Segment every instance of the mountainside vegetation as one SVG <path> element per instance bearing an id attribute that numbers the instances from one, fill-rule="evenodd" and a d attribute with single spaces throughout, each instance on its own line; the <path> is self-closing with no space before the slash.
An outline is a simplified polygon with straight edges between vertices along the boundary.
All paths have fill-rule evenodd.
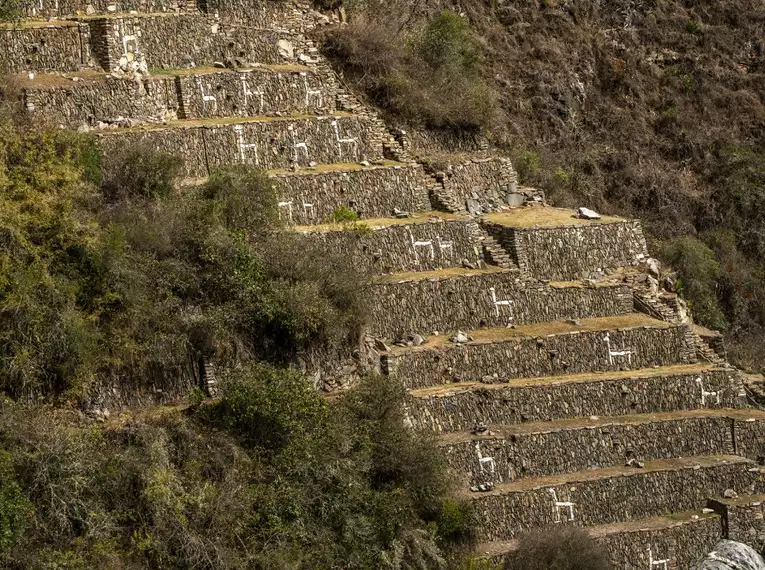
<path id="1" fill-rule="evenodd" d="M 429 129 L 432 135 L 482 133 L 512 156 L 523 183 L 543 189 L 554 205 L 574 207 L 585 205 L 607 213 L 639 217 L 644 223 L 652 252 L 679 270 L 678 289 L 689 300 L 696 322 L 726 332 L 731 357 L 739 366 L 760 371 L 759 349 L 765 339 L 765 300 L 761 292 L 765 269 L 765 39 L 765 5 L 755 0 L 692 2 L 651 0 L 627 1 L 559 0 L 402 2 L 347 0 L 348 24 L 324 33 L 324 49 L 348 82 L 386 112 L 388 120 L 408 128 Z M 436 74 L 445 66 L 474 80 L 429 82 L 428 75 L 412 69 L 413 58 Z M 431 45 L 449 56 L 447 64 L 427 57 Z M 399 86 L 412 82 L 412 96 Z M 443 113 L 443 101 L 450 102 L 448 118 Z"/>

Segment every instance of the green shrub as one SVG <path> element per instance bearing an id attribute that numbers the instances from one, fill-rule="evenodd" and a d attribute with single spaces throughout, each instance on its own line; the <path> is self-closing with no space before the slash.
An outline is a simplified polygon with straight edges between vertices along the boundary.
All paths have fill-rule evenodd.
<path id="1" fill-rule="evenodd" d="M 23 13 L 20 0 L 0 0 L 0 22 L 10 22 L 19 20 L 23 17 Z"/>
<path id="2" fill-rule="evenodd" d="M 17 482 L 13 466 L 11 453 L 0 450 L 0 563 L 3 559 L 3 553 L 20 542 L 22 537 L 32 518 L 32 506 L 23 493 Z"/>
<path id="3" fill-rule="evenodd" d="M 521 181 L 526 182 L 539 171 L 541 161 L 538 153 L 532 150 L 522 150 L 517 153 L 514 159 L 513 164 Z"/>
<path id="4" fill-rule="evenodd" d="M 557 526 L 533 531 L 519 537 L 517 550 L 512 554 L 511 558 L 505 566 L 506 570 L 614 570 L 605 551 L 581 528 L 566 526 Z"/>
<path id="5" fill-rule="evenodd" d="M 176 181 L 181 173 L 182 161 L 177 157 L 152 148 L 146 145 L 137 144 L 123 149 L 111 156 L 108 164 L 104 165 L 102 184 L 104 195 L 109 199 L 113 201 L 137 198 L 156 200 L 169 197 L 173 193 Z"/>
<path id="6" fill-rule="evenodd" d="M 334 209 L 331 215 L 331 221 L 335 223 L 356 222 L 359 218 L 358 214 L 347 206 L 341 205 Z"/>
<path id="7" fill-rule="evenodd" d="M 728 325 L 726 318 L 721 309 L 717 297 L 717 282 L 720 275 L 720 268 L 715 258 L 714 252 L 702 242 L 696 238 L 688 236 L 675 239 L 663 244 L 660 249 L 660 255 L 672 268 L 678 271 L 679 278 L 677 285 L 678 290 L 688 301 L 694 317 L 699 324 L 723 331 Z"/>

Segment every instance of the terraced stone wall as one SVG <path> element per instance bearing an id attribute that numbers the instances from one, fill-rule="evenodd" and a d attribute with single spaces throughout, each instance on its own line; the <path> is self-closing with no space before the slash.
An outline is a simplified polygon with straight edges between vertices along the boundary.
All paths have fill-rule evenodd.
<path id="1" fill-rule="evenodd" d="M 737 451 L 739 454 L 759 461 L 760 462 L 765 461 L 765 426 L 763 422 L 742 420 L 737 420 L 735 424 Z"/>
<path id="2" fill-rule="evenodd" d="M 449 343 L 439 348 L 424 347 L 383 355 L 383 364 L 387 371 L 402 378 L 411 389 L 458 381 L 486 379 L 498 383 L 514 378 L 619 370 L 627 365 L 626 357 L 615 357 L 610 360 L 608 347 L 604 341 L 606 331 L 589 332 L 581 331 L 536 338 L 525 337 L 509 338 L 502 341 L 475 343 L 460 346 Z M 628 349 L 632 351 L 630 367 L 635 369 L 691 362 L 695 357 L 695 350 L 688 344 L 685 334 L 686 326 L 664 328 L 642 327 L 608 331 L 612 349 Z"/>
<path id="3" fill-rule="evenodd" d="M 328 163 L 365 158 L 372 160 L 382 159 L 383 151 L 379 133 L 371 132 L 363 120 L 356 117 L 341 117 L 336 120 L 342 138 L 353 138 L 357 144 L 338 146 L 332 123 L 333 117 L 252 122 L 235 125 L 220 124 L 187 126 L 179 128 L 136 129 L 98 135 L 100 144 L 106 156 L 123 145 L 134 143 L 147 144 L 183 158 L 186 176 L 197 177 L 207 176 L 211 170 L 240 162 L 257 165 L 265 169 L 286 169 L 291 167 L 294 161 L 303 166 L 307 166 L 309 161 Z M 307 149 L 295 148 L 296 142 L 304 142 Z"/>
<path id="4" fill-rule="evenodd" d="M 36 118 L 53 121 L 58 124 L 75 129 L 81 125 L 95 126 L 100 122 L 110 122 L 120 118 L 138 122 L 161 121 L 177 117 L 178 101 L 173 80 L 168 78 L 154 77 L 139 81 L 124 80 L 108 76 L 101 80 L 95 81 L 86 79 L 79 81 L 61 80 L 69 83 L 51 88 L 26 88 L 24 92 L 26 109 Z"/>
<path id="5" fill-rule="evenodd" d="M 500 158 L 476 159 L 460 164 L 452 165 L 446 173 L 447 177 L 445 183 L 447 187 L 463 206 L 469 211 L 475 213 L 496 211 L 505 206 L 519 204 L 513 202 L 512 195 L 516 193 L 518 180 L 517 175 L 509 159 Z"/>
<path id="6" fill-rule="evenodd" d="M 26 17 L 36 19 L 61 18 L 81 15 L 136 12 L 148 13 L 159 12 L 176 12 L 190 10 L 195 10 L 197 6 L 195 0 L 22 0 L 20 7 Z"/>
<path id="7" fill-rule="evenodd" d="M 604 465 L 623 465 L 629 458 L 644 462 L 650 460 L 709 455 L 735 454 L 731 419 L 723 417 L 683 418 L 670 421 L 659 421 L 636 423 L 612 423 L 594 426 L 588 429 L 560 429 L 542 432 L 515 433 L 510 437 L 488 437 L 464 441 L 448 445 L 444 451 L 450 466 L 457 472 L 465 476 L 470 485 L 491 482 L 496 483 L 509 482 L 521 477 L 539 477 L 579 471 Z M 481 456 L 494 458 L 495 469 L 493 473 L 478 463 L 479 451 Z"/>
<path id="8" fill-rule="evenodd" d="M 372 334 L 384 338 L 393 339 L 409 333 L 429 334 L 435 331 L 453 331 L 455 327 L 470 330 L 485 326 L 491 327 L 504 326 L 510 322 L 521 324 L 624 314 L 632 311 L 632 293 L 627 285 L 587 288 L 579 286 L 563 287 L 552 287 L 537 283 L 520 283 L 518 271 L 511 271 L 433 279 L 412 279 L 408 281 L 377 283 L 373 289 L 370 324 Z M 511 306 L 495 305 L 491 293 L 492 286 L 498 301 L 511 300 Z M 389 307 L 398 307 L 392 312 Z"/>
<path id="9" fill-rule="evenodd" d="M 609 553 L 615 568 L 622 570 L 646 570 L 650 568 L 649 545 L 654 560 L 668 559 L 672 561 L 669 568 L 683 569 L 692 568 L 698 561 L 698 553 L 711 552 L 716 543 L 723 537 L 719 517 L 703 515 L 697 521 L 681 522 L 674 526 L 657 530 L 644 529 L 610 534 L 596 539 Z"/>
<path id="10" fill-rule="evenodd" d="M 533 489 L 501 495 L 497 492 L 477 494 L 476 510 L 479 514 L 478 541 L 508 540 L 534 527 L 543 527 L 555 523 L 556 511 L 550 489 L 555 489 L 559 501 L 574 502 L 574 525 L 593 526 L 649 517 L 669 512 L 682 512 L 696 508 L 704 503 L 710 494 L 721 494 L 726 489 L 734 489 L 743 492 L 757 483 L 757 474 L 747 471 L 745 462 L 732 462 L 697 468 L 688 466 L 659 471 L 624 470 L 623 474 L 608 478 Z M 561 517 L 568 517 L 567 511 L 561 510 Z"/>
<path id="11" fill-rule="evenodd" d="M 304 41 L 293 37 L 289 33 L 276 30 L 259 30 L 254 34 L 252 29 L 222 23 L 218 20 L 200 13 L 177 15 L 150 15 L 112 18 L 97 18 L 90 21 L 93 52 L 97 54 L 100 65 L 106 70 L 116 68 L 122 57 L 131 54 L 143 56 L 150 68 L 178 68 L 211 65 L 216 61 L 239 60 L 241 65 L 256 63 L 272 64 L 294 62 L 296 55 L 307 49 Z M 280 49 L 280 42 L 289 45 L 291 49 Z"/>
<path id="12" fill-rule="evenodd" d="M 596 379 L 585 382 L 562 381 L 508 388 L 494 386 L 469 391 L 456 384 L 449 393 L 425 398 L 411 398 L 408 403 L 408 419 L 414 427 L 437 432 L 469 431 L 478 424 L 495 425 L 533 421 L 542 421 L 595 415 L 600 417 L 711 408 L 730 408 L 744 406 L 745 401 L 727 370 L 709 370 L 704 372 L 680 374 Z M 701 377 L 704 390 L 717 392 L 720 396 L 719 404 L 716 398 L 702 399 L 701 394 L 702 387 L 695 381 Z"/>
<path id="13" fill-rule="evenodd" d="M 311 24 L 313 19 L 309 13 L 310 3 L 302 0 L 292 2 L 275 0 L 206 0 L 206 11 L 211 14 L 217 14 L 225 22 L 242 24 L 261 29 L 276 28 L 297 31 L 303 31 Z"/>
<path id="14" fill-rule="evenodd" d="M 312 71 L 292 71 L 274 72 L 256 68 L 251 71 L 229 71 L 192 75 L 176 76 L 176 88 L 182 98 L 183 118 L 192 119 L 216 117 L 261 116 L 278 112 L 288 114 L 323 112 L 327 113 L 335 111 L 337 84 L 332 74 L 318 75 Z"/>
<path id="15" fill-rule="evenodd" d="M 755 497 L 744 497 L 736 499 L 727 499 L 721 498 L 708 501 L 710 506 L 722 517 L 724 534 L 726 538 L 742 542 L 751 546 L 760 552 L 765 548 L 765 495 Z"/>
<path id="16" fill-rule="evenodd" d="M 433 221 L 427 221 L 404 225 L 391 225 L 387 227 L 373 230 L 362 231 L 334 230 L 307 233 L 312 239 L 321 241 L 324 248 L 331 253 L 351 257 L 361 270 L 379 274 L 412 271 L 432 270 L 460 266 L 464 260 L 476 265 L 481 262 L 480 243 L 476 233 L 480 235 L 480 230 L 475 222 L 459 220 L 445 220 L 438 218 Z M 412 246 L 413 242 L 429 245 Z M 388 311 L 393 312 L 389 304 Z"/>
<path id="17" fill-rule="evenodd" d="M 88 26 L 71 22 L 29 26 L 14 26 L 7 24 L 0 24 L 0 73 L 15 73 L 31 70 L 44 70 L 75 71 L 92 64 L 89 48 L 89 33 Z"/>
<path id="18" fill-rule="evenodd" d="M 375 167 L 337 172 L 309 172 L 277 174 L 273 176 L 281 202 L 292 202 L 292 222 L 298 225 L 308 225 L 327 222 L 337 207 L 344 206 L 350 208 L 362 218 L 390 217 L 395 209 L 412 212 L 430 210 L 424 170 L 420 164 L 387 168 Z M 313 208 L 303 208 L 304 203 L 311 204 Z"/>
<path id="19" fill-rule="evenodd" d="M 595 223 L 591 225 L 527 228 L 514 228 L 486 222 L 485 227 L 511 254 L 521 270 L 526 274 L 540 279 L 561 280 L 576 280 L 587 278 L 594 272 L 636 265 L 638 254 L 647 255 L 647 249 L 641 226 L 638 220 L 608 223 Z"/>

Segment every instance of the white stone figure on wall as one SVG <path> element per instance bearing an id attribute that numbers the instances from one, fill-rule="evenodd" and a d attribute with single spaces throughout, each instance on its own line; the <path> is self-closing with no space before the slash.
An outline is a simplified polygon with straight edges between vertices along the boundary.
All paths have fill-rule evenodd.
<path id="1" fill-rule="evenodd" d="M 258 97 L 259 105 L 258 110 L 258 114 L 262 114 L 264 109 L 264 96 L 265 94 L 261 87 L 257 87 L 254 91 L 250 89 L 249 84 L 248 86 L 246 75 L 242 72 L 241 79 L 241 84 L 243 95 L 243 114 L 248 114 L 248 97 Z"/>
<path id="2" fill-rule="evenodd" d="M 439 235 L 435 238 L 438 245 L 439 252 L 442 257 L 446 257 L 450 260 L 453 259 L 454 251 L 454 242 L 451 240 L 443 240 Z"/>
<path id="3" fill-rule="evenodd" d="M 305 90 L 305 105 L 308 109 L 310 107 L 312 98 L 318 100 L 317 108 L 321 108 L 323 105 L 323 98 L 321 90 L 318 88 L 310 88 L 308 81 L 308 72 L 301 72 L 300 74 L 302 77 Z"/>
<path id="4" fill-rule="evenodd" d="M 287 211 L 287 221 L 291 224 L 293 220 L 293 211 L 292 209 L 293 203 L 290 199 L 289 201 L 281 201 L 277 203 L 279 220 L 282 221 L 282 211 L 286 209 Z"/>
<path id="5" fill-rule="evenodd" d="M 235 125 L 234 128 L 237 138 L 239 153 L 239 158 L 242 163 L 246 163 L 248 153 L 253 153 L 254 157 L 254 164 L 259 167 L 259 160 L 257 143 L 246 143 L 244 137 L 244 129 L 243 125 Z"/>
<path id="6" fill-rule="evenodd" d="M 496 471 L 496 465 L 495 461 L 493 457 L 484 456 L 480 448 L 480 442 L 477 441 L 475 444 L 475 448 L 478 459 L 480 471 L 483 474 L 487 472 L 492 475 L 494 475 Z"/>
<path id="7" fill-rule="evenodd" d="M 356 138 L 345 136 L 341 137 L 339 130 L 338 119 L 334 119 L 331 124 L 335 135 L 336 144 L 340 158 L 343 158 L 343 147 L 350 147 L 352 152 L 350 157 L 354 160 L 358 160 L 358 144 Z"/>
<path id="8" fill-rule="evenodd" d="M 606 333 L 605 337 L 603 339 L 607 346 L 609 364 L 613 365 L 616 358 L 626 358 L 629 365 L 631 365 L 631 358 L 634 351 L 631 349 L 624 348 L 618 349 L 613 349 L 611 345 L 610 333 Z"/>
<path id="9" fill-rule="evenodd" d="M 306 219 L 312 220 L 315 218 L 314 203 L 306 202 L 304 198 L 302 201 L 303 213 Z"/>
<path id="10" fill-rule="evenodd" d="M 649 562 L 649 566 L 648 570 L 654 570 L 655 568 L 659 568 L 662 570 L 668 570 L 668 565 L 672 559 L 654 559 L 652 549 L 652 548 L 649 544 L 648 548 Z"/>
<path id="11" fill-rule="evenodd" d="M 307 142 L 303 141 L 298 141 L 296 137 L 294 129 L 294 125 L 289 125 L 288 130 L 291 136 L 293 147 L 293 163 L 297 165 L 299 162 L 299 151 L 303 152 L 306 162 L 310 162 L 309 154 L 308 149 Z"/>
<path id="12" fill-rule="evenodd" d="M 558 523 L 564 522 L 564 520 L 561 516 L 561 510 L 567 510 L 567 515 L 565 522 L 574 521 L 574 509 L 575 503 L 568 501 L 559 501 L 556 490 L 550 487 L 549 491 L 553 500 L 553 522 Z"/>
<path id="13" fill-rule="evenodd" d="M 495 287 L 490 287 L 489 290 L 493 304 L 495 309 L 495 313 L 496 317 L 500 317 L 500 307 L 507 307 L 510 311 L 509 319 L 513 319 L 512 310 L 513 301 L 508 299 L 497 299 L 496 291 Z"/>
<path id="14" fill-rule="evenodd" d="M 695 382 L 699 385 L 701 393 L 701 405 L 706 407 L 708 399 L 714 398 L 716 404 L 719 405 L 720 403 L 720 395 L 719 391 L 708 391 L 705 389 L 702 377 L 698 376 L 700 377 L 695 378 Z"/>
<path id="15" fill-rule="evenodd" d="M 202 109 L 204 114 L 207 110 L 207 106 L 211 104 L 213 113 L 217 113 L 217 100 L 215 96 L 211 92 L 207 93 L 205 92 L 205 88 L 201 78 L 197 75 L 196 81 L 200 91 L 202 102 Z"/>
<path id="16" fill-rule="evenodd" d="M 129 63 L 139 51 L 138 40 L 138 35 L 133 22 L 120 18 L 118 21 L 118 32 L 123 49 L 123 55 Z M 132 33 L 128 33 L 129 30 Z"/>
<path id="17" fill-rule="evenodd" d="M 426 248 L 429 253 L 429 257 L 432 261 L 434 258 L 434 249 L 432 240 L 416 240 L 413 235 L 411 229 L 407 226 L 407 231 L 409 235 L 411 246 L 412 247 L 415 259 L 415 263 L 419 264 L 420 260 L 418 250 L 418 248 Z"/>

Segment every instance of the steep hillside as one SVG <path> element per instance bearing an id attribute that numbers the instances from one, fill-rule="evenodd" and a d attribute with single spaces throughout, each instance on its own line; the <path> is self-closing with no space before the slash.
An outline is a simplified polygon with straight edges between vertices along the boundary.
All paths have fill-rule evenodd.
<path id="1" fill-rule="evenodd" d="M 697 322 L 727 331 L 731 354 L 740 365 L 759 370 L 758 349 L 764 339 L 765 309 L 760 293 L 765 249 L 765 83 L 765 6 L 758 1 L 714 2 L 648 1 L 555 1 L 484 2 L 471 0 L 460 2 L 351 2 L 346 6 L 350 23 L 325 44 L 348 78 L 388 111 L 389 119 L 403 125 L 410 116 L 407 105 L 369 79 L 369 74 L 397 75 L 402 67 L 373 56 L 383 50 L 417 40 L 423 27 L 442 10 L 449 9 L 466 17 L 483 51 L 483 74 L 498 100 L 487 126 L 491 141 L 511 151 L 523 182 L 543 188 L 553 203 L 566 206 L 589 205 L 601 211 L 639 216 L 646 226 L 654 252 L 681 269 L 681 287 L 693 303 Z M 452 85 L 452 103 L 470 117 L 472 100 Z M 454 149 L 452 133 L 441 133 L 443 150 Z M 439 154 L 436 147 L 421 148 L 420 155 Z M 337 37 L 346 39 L 337 55 Z M 692 239 L 671 241 L 683 235 Z"/>

